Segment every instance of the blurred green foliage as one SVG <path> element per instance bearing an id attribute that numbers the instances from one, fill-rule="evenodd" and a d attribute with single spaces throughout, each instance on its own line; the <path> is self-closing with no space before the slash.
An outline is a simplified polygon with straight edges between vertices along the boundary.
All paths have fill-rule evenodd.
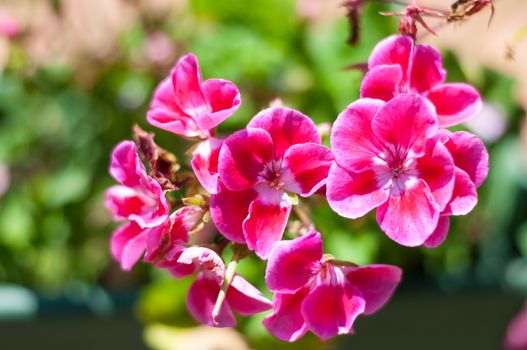
<path id="1" fill-rule="evenodd" d="M 109 256 L 108 239 L 114 225 L 103 205 L 103 192 L 113 181 L 107 174 L 108 158 L 112 148 L 119 140 L 131 138 L 131 126 L 136 123 L 149 130 L 144 117 L 153 88 L 168 72 L 168 67 L 161 70 L 155 63 L 138 65 L 133 57 L 144 45 L 151 32 L 162 32 L 174 42 L 177 54 L 193 51 L 199 58 L 204 77 L 220 77 L 234 81 L 242 91 L 243 107 L 220 127 L 221 134 L 242 128 L 252 116 L 276 98 L 312 117 L 317 123 L 332 122 L 343 108 L 357 97 L 362 73 L 343 69 L 349 65 L 365 61 L 376 42 L 395 31 L 394 20 L 377 15 L 380 7 L 369 4 L 362 18 L 362 38 L 357 48 L 345 45 L 348 28 L 344 18 L 323 24 L 314 24 L 297 14 L 295 0 L 224 1 L 194 0 L 179 13 L 156 21 L 139 20 L 122 34 L 112 60 L 82 62 L 90 65 L 87 74 L 82 66 L 51 64 L 32 69 L 22 48 L 14 44 L 8 66 L 0 77 L 0 160 L 9 168 L 10 184 L 0 203 L 0 280 L 29 286 L 43 293 L 60 294 L 78 285 L 100 285 L 111 290 L 135 288 L 150 280 L 136 309 L 145 323 L 193 324 L 185 309 L 186 290 L 192 279 L 176 281 L 163 272 L 138 265 L 130 275 L 120 272 Z M 527 276 L 516 272 L 527 271 L 526 147 L 520 138 L 519 127 L 522 114 L 511 92 L 512 81 L 494 72 L 482 71 L 479 80 L 473 82 L 482 92 L 484 99 L 502 107 L 510 127 L 505 136 L 489 148 L 491 155 L 491 174 L 480 192 L 480 204 L 466 217 L 453 218 L 449 236 L 445 244 L 434 250 L 404 248 L 389 240 L 378 228 L 373 214 L 355 221 L 345 220 L 332 212 L 322 198 L 309 199 L 313 219 L 323 235 L 327 251 L 339 258 L 360 263 L 392 263 L 405 268 L 405 280 L 424 279 L 433 280 L 447 290 L 470 284 L 499 285 L 527 294 Z M 239 272 L 263 290 L 263 265 L 251 258 L 241 263 Z M 241 327 L 251 340 L 276 345 L 263 331 L 258 318 L 243 321 Z M 165 132 L 155 130 L 160 145 L 180 155 L 191 145 Z M 445 59 L 451 81 L 467 80 L 455 57 L 449 53 Z M 296 348 L 309 349 L 313 339 L 309 337 Z"/>

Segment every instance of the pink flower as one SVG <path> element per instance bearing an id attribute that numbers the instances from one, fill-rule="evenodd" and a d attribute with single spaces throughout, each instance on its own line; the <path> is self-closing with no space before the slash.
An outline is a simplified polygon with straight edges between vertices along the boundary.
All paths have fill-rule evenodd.
<path id="1" fill-rule="evenodd" d="M 321 138 L 313 122 L 306 116 L 295 110 L 279 107 L 274 107 L 261 112 L 252 119 L 246 129 L 237 132 L 226 139 L 221 147 L 218 166 L 221 183 L 219 193 L 211 197 L 211 216 L 219 231 L 229 240 L 240 243 L 246 243 L 249 249 L 254 250 L 258 256 L 265 259 L 276 241 L 280 240 L 287 223 L 291 208 L 291 202 L 285 190 L 308 197 L 324 185 L 333 158 L 331 152 L 321 144 Z"/>
<path id="2" fill-rule="evenodd" d="M 454 185 L 454 166 L 452 157 L 442 142 L 433 137 L 437 131 L 437 122 L 433 107 L 429 101 L 414 93 L 398 95 L 388 102 L 370 99 L 362 99 L 353 103 L 337 117 L 331 135 L 331 143 L 336 162 L 331 168 L 327 181 L 327 199 L 332 209 L 342 216 L 354 219 L 364 215 L 377 207 L 377 221 L 384 232 L 393 240 L 402 245 L 409 246 L 422 245 L 431 235 L 437 227 L 440 213 L 445 209 L 451 198 Z"/>
<path id="3" fill-rule="evenodd" d="M 153 264 L 161 268 L 167 268 L 170 270 L 179 253 L 185 249 L 182 244 L 188 243 L 189 239 L 189 233 L 198 223 L 201 219 L 204 213 L 201 208 L 193 206 L 181 208 L 174 212 L 164 222 L 157 226 L 150 228 L 142 228 L 134 222 L 130 222 L 122 226 L 115 231 L 111 238 L 111 249 L 113 257 L 120 262 L 122 270 L 130 270 L 133 266 L 144 254 L 146 249 L 145 261 Z"/>
<path id="4" fill-rule="evenodd" d="M 241 102 L 240 94 L 237 88 L 232 82 L 219 79 L 210 79 L 202 82 L 201 75 L 197 58 L 192 54 L 188 54 L 180 59 L 173 70 L 170 77 L 161 82 L 154 93 L 151 105 L 147 115 L 147 120 L 152 125 L 179 135 L 190 137 L 206 138 L 211 135 L 211 130 L 234 113 L 238 108 Z"/>
<path id="5" fill-rule="evenodd" d="M 10 39 L 16 36 L 21 33 L 22 29 L 19 20 L 15 17 L 8 13 L 4 11 L 0 10 L 0 34 Z"/>
<path id="6" fill-rule="evenodd" d="M 527 306 L 526 305 L 522 311 L 519 314 L 515 316 L 508 326 L 504 342 L 503 349 L 506 350 L 523 350 L 527 349 Z"/>
<path id="7" fill-rule="evenodd" d="M 142 228 L 157 226 L 165 221 L 168 215 L 170 209 L 160 185 L 152 178 L 147 176 L 145 168 L 138 156 L 135 143 L 131 141 L 123 141 L 115 147 L 112 153 L 112 158 L 109 171 L 113 178 L 122 184 L 110 187 L 106 192 L 106 205 L 113 213 L 116 220 L 127 219 L 133 221 Z"/>
<path id="8" fill-rule="evenodd" d="M 213 319 L 213 309 L 225 276 L 225 265 L 219 256 L 213 251 L 207 248 L 199 247 L 190 247 L 181 251 L 172 267 L 171 271 L 174 276 L 181 278 L 197 273 L 197 277 L 190 288 L 187 298 L 187 308 L 196 321 L 210 326 L 221 327 L 232 327 L 236 325 L 236 321 L 233 315 L 233 310 L 245 316 L 259 313 L 270 309 L 273 305 L 256 288 L 239 275 L 235 275 L 226 293 L 226 298 L 217 317 Z"/>
<path id="9" fill-rule="evenodd" d="M 182 245 L 189 242 L 189 232 L 199 224 L 204 214 L 204 210 L 196 206 L 187 206 L 179 209 L 170 215 L 169 219 L 162 224 L 149 230 L 146 240 L 146 254 L 144 260 L 161 268 L 170 268 L 177 259 L 178 254 L 186 248 Z"/>
<path id="10" fill-rule="evenodd" d="M 467 132 L 461 131 L 453 133 L 447 130 L 440 130 L 437 137 L 446 147 L 454 160 L 455 168 L 455 182 L 452 196 L 449 202 L 440 215 L 438 226 L 434 232 L 427 240 L 424 245 L 431 248 L 440 245 L 445 240 L 448 233 L 449 225 L 449 216 L 467 215 L 477 205 L 478 197 L 476 189 L 482 185 L 488 174 L 489 164 L 488 154 L 482 141 L 477 137 Z"/>
<path id="11" fill-rule="evenodd" d="M 473 116 L 482 109 L 482 104 L 480 96 L 476 89 L 466 83 L 444 83 L 446 72 L 442 66 L 442 59 L 440 53 L 428 45 L 415 45 L 413 40 L 408 36 L 390 36 L 377 44 L 370 57 L 368 63 L 369 70 L 364 79 L 361 86 L 361 98 L 374 98 L 386 101 L 401 93 L 413 92 L 421 94 L 431 101 L 435 107 L 440 127 L 445 127 L 458 124 Z"/>
<path id="12" fill-rule="evenodd" d="M 318 232 L 313 231 L 307 235 L 288 241 L 277 242 L 270 254 L 265 277 L 268 288 L 275 293 L 273 300 L 273 313 L 264 319 L 264 325 L 272 335 L 282 340 L 293 342 L 302 337 L 307 331 L 311 331 L 321 339 L 326 340 L 339 334 L 348 334 L 353 332 L 353 324 L 357 316 L 364 314 L 368 315 L 377 311 L 389 300 L 400 280 L 402 272 L 398 267 L 387 265 L 370 265 L 362 267 L 350 266 L 338 266 L 332 263 L 332 258 L 323 254 L 321 237 Z"/>

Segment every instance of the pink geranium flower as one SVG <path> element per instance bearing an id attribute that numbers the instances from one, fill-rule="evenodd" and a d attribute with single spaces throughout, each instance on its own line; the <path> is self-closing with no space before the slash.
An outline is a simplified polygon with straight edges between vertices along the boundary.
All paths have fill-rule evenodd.
<path id="1" fill-rule="evenodd" d="M 338 266 L 332 263 L 332 258 L 323 254 L 321 237 L 318 232 L 313 231 L 307 235 L 288 241 L 277 242 L 270 254 L 265 277 L 268 288 L 275 293 L 273 300 L 273 313 L 264 319 L 264 325 L 272 335 L 282 340 L 293 342 L 302 337 L 307 331 L 311 331 L 321 339 L 326 340 L 339 334 L 353 333 L 353 324 L 357 316 L 364 314 L 368 315 L 377 311 L 389 300 L 400 280 L 402 272 L 398 267 L 387 265 L 368 265 L 363 267 L 349 266 Z"/>
<path id="2" fill-rule="evenodd" d="M 314 193 L 324 185 L 333 158 L 331 152 L 321 144 L 321 138 L 313 122 L 306 116 L 296 110 L 279 107 L 263 110 L 251 120 L 246 129 L 237 132 L 226 139 L 220 151 L 218 167 L 221 184 L 219 193 L 211 197 L 211 216 L 219 231 L 230 240 L 240 243 L 246 243 L 249 249 L 254 250 L 258 256 L 265 259 L 270 252 L 273 244 L 281 238 L 287 223 L 291 208 L 291 202 L 286 191 L 308 196 Z"/>
<path id="3" fill-rule="evenodd" d="M 180 208 L 176 211 L 162 224 L 149 230 L 146 240 L 146 254 L 144 260 L 161 268 L 170 268 L 177 259 L 179 253 L 185 249 L 184 244 L 189 243 L 189 232 L 199 224 L 204 214 L 204 210 L 197 206 L 188 206 Z"/>
<path id="4" fill-rule="evenodd" d="M 121 183 L 121 185 L 112 186 L 106 192 L 106 205 L 113 213 L 116 220 L 120 220 L 127 219 L 133 221 L 142 228 L 157 226 L 165 221 L 168 215 L 170 209 L 165 197 L 164 193 L 157 181 L 147 175 L 145 168 L 138 156 L 135 143 L 131 141 L 123 141 L 116 146 L 112 152 L 111 161 L 109 172 L 114 179 Z"/>
<path id="5" fill-rule="evenodd" d="M 205 212 L 200 208 L 195 206 L 190 206 L 181 208 L 174 212 L 164 222 L 157 226 L 150 228 L 142 228 L 134 222 L 131 222 L 122 226 L 115 231 L 111 239 L 111 248 L 112 254 L 117 261 L 119 261 L 123 270 L 130 270 L 135 263 L 146 253 L 144 260 L 159 267 L 170 269 L 180 253 L 185 249 L 183 245 L 189 242 L 189 233 L 199 222 Z"/>
<path id="6" fill-rule="evenodd" d="M 226 293 L 226 297 L 217 317 L 213 319 L 213 310 L 225 276 L 225 265 L 219 256 L 213 251 L 207 248 L 199 247 L 189 247 L 181 251 L 172 266 L 171 271 L 174 276 L 181 278 L 197 273 L 197 277 L 190 288 L 187 298 L 187 308 L 196 321 L 210 326 L 221 327 L 232 327 L 236 325 L 236 321 L 233 315 L 233 310 L 244 316 L 252 315 L 269 310 L 272 306 L 271 302 L 266 298 L 253 286 L 239 275 L 235 275 Z"/>
<path id="7" fill-rule="evenodd" d="M 176 134 L 192 138 L 207 138 L 212 134 L 211 130 L 234 113 L 238 108 L 241 102 L 240 94 L 237 87 L 230 81 L 218 79 L 210 79 L 202 82 L 198 61 L 194 54 L 188 54 L 180 59 L 173 70 L 170 77 L 161 82 L 154 93 L 151 105 L 147 115 L 147 120 L 152 125 Z"/>
<path id="8" fill-rule="evenodd" d="M 344 217 L 355 219 L 364 215 L 377 207 L 377 221 L 382 229 L 391 239 L 405 246 L 413 246 L 422 245 L 432 234 L 437 227 L 440 213 L 445 209 L 451 198 L 454 185 L 454 166 L 452 158 L 444 144 L 434 137 L 437 131 L 437 121 L 433 107 L 429 101 L 416 94 L 400 94 L 388 102 L 370 99 L 362 99 L 353 103 L 338 116 L 331 133 L 331 143 L 336 162 L 331 168 L 327 182 L 327 198 L 331 208 Z"/>
<path id="9" fill-rule="evenodd" d="M 415 45 L 413 40 L 408 36 L 398 36 L 394 35 L 387 38 L 378 43 L 369 58 L 368 65 L 369 70 L 364 79 L 361 86 L 361 98 L 374 98 L 386 101 L 401 93 L 413 92 L 421 94 L 431 101 L 435 107 L 440 127 L 445 127 L 458 124 L 473 116 L 482 109 L 482 104 L 480 96 L 476 89 L 466 83 L 445 83 L 446 72 L 442 66 L 442 58 L 438 51 L 427 45 Z"/>
<path id="10" fill-rule="evenodd" d="M 123 141 L 113 149 L 109 173 L 122 185 L 111 186 L 106 192 L 106 205 L 113 213 L 116 220 L 128 219 L 129 222 L 120 227 L 113 233 L 111 241 L 111 250 L 114 257 L 119 262 L 124 270 L 129 270 L 142 255 L 145 249 L 146 236 L 150 228 L 161 225 L 167 219 L 170 209 L 160 185 L 146 174 L 146 171 L 138 156 L 135 143 L 131 141 Z"/>
<path id="11" fill-rule="evenodd" d="M 477 205 L 478 197 L 476 189 L 482 185 L 487 176 L 489 167 L 489 157 L 483 142 L 477 137 L 467 132 L 461 131 L 453 133 L 447 130 L 440 130 L 437 136 L 442 143 L 444 143 L 453 158 L 455 166 L 455 183 L 452 196 L 448 204 L 443 210 L 440 215 L 438 226 L 434 232 L 427 240 L 424 245 L 431 248 L 440 245 L 445 240 L 448 233 L 449 226 L 449 216 L 467 215 Z"/>

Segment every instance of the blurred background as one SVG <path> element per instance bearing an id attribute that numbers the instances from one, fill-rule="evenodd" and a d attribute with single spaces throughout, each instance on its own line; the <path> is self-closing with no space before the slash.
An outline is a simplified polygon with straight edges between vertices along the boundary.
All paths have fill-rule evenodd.
<path id="1" fill-rule="evenodd" d="M 110 151 L 117 142 L 130 138 L 134 122 L 151 131 L 144 118 L 153 89 L 182 54 L 193 51 L 198 56 L 204 77 L 233 80 L 242 91 L 242 108 L 219 127 L 221 134 L 242 128 L 253 115 L 279 96 L 285 104 L 302 111 L 319 123 L 332 122 L 343 108 L 357 98 L 362 73 L 345 67 L 365 62 L 376 42 L 398 30 L 397 19 L 380 16 L 378 11 L 398 9 L 394 6 L 367 4 L 361 19 L 361 40 L 354 48 L 346 44 L 349 28 L 340 0 L 0 0 L 0 279 L 0 349 L 152 349 L 156 350 L 331 349 L 501 349 L 509 322 L 520 312 L 527 293 L 527 124 L 524 117 L 527 104 L 527 2 L 520 0 L 496 0 L 496 13 L 490 25 L 488 8 L 465 22 L 435 28 L 440 35 L 418 38 L 442 48 L 449 81 L 467 81 L 480 89 L 486 105 L 479 115 L 461 127 L 481 136 L 490 151 L 491 173 L 480 191 L 479 206 L 466 217 L 454 217 L 447 242 L 437 249 L 406 249 L 389 240 L 378 228 L 373 214 L 354 222 L 337 217 L 320 197 L 311 200 L 313 219 L 324 236 L 326 252 L 360 264 L 389 263 L 404 268 L 404 280 L 390 304 L 374 316 L 357 319 L 355 333 L 324 344 L 311 335 L 294 345 L 273 340 L 261 326 L 262 317 L 240 320 L 238 330 L 215 330 L 197 326 L 186 313 L 185 298 L 191 279 L 173 280 L 167 273 L 139 263 L 131 273 L 122 272 L 109 255 L 108 239 L 115 226 L 103 205 L 103 191 L 113 183 L 107 172 Z M 263 290 L 263 265 L 252 259 L 242 261 L 239 272 Z M 166 132 L 155 130 L 157 144 L 181 155 L 191 145 Z M 438 0 L 422 2 L 447 10 L 451 1 Z M 527 322 L 515 328 L 527 335 Z"/>

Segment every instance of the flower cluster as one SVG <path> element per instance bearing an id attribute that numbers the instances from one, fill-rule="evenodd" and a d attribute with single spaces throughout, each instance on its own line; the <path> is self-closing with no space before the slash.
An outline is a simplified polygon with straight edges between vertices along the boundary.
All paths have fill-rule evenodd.
<path id="1" fill-rule="evenodd" d="M 389 300 L 400 281 L 402 273 L 398 267 L 387 265 L 358 266 L 323 253 L 322 237 L 310 223 L 291 240 L 282 240 L 289 218 L 303 196 L 323 195 L 336 213 L 351 219 L 359 218 L 377 207 L 378 225 L 391 239 L 402 245 L 436 247 L 446 239 L 450 216 L 467 214 L 477 203 L 477 189 L 483 182 L 488 172 L 488 157 L 483 143 L 475 136 L 463 131 L 452 132 L 444 128 L 464 122 L 481 108 L 481 98 L 474 88 L 462 83 L 444 83 L 446 73 L 442 67 L 440 54 L 428 45 L 416 45 L 409 36 L 392 36 L 378 44 L 368 62 L 369 69 L 362 84 L 360 99 L 352 103 L 338 116 L 331 130 L 330 149 L 324 146 L 316 126 L 310 118 L 297 110 L 275 105 L 258 113 L 245 128 L 223 138 L 217 136 L 214 128 L 237 111 L 241 103 L 240 93 L 232 82 L 216 79 L 202 80 L 196 56 L 190 54 L 178 61 L 169 78 L 159 83 L 146 118 L 150 124 L 195 142 L 188 174 L 179 176 L 180 166 L 175 157 L 155 144 L 152 135 L 136 130 L 137 147 L 133 141 L 123 141 L 113 150 L 110 173 L 121 185 L 108 188 L 106 202 L 116 219 L 129 221 L 114 232 L 111 241 L 112 254 L 126 271 L 139 259 L 169 271 L 176 279 L 196 275 L 187 297 L 188 310 L 199 323 L 222 327 L 235 325 L 234 311 L 244 316 L 272 310 L 262 323 L 273 336 L 286 341 L 296 341 L 309 331 L 325 340 L 337 335 L 351 333 L 356 316 L 375 313 Z M 237 263 L 252 252 L 267 263 L 265 285 L 275 295 L 271 301 L 235 271 Z M 222 259 L 225 247 L 231 247 L 234 257 L 226 264 Z M 202 235 L 205 231 L 214 231 L 211 220 L 220 236 Z M 177 190 L 186 197 L 181 200 L 170 194 Z M 148 175 L 140 157 L 151 164 Z"/>

